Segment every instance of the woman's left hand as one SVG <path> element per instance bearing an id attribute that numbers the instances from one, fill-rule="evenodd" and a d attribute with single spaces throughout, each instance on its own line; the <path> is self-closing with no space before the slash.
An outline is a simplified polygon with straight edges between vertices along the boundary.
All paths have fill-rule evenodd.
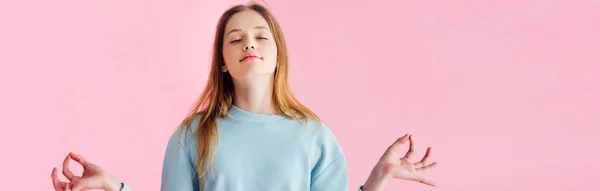
<path id="1" fill-rule="evenodd" d="M 384 186 L 390 178 L 407 180 L 419 182 L 431 186 L 435 186 L 435 183 L 423 177 L 424 173 L 437 165 L 436 161 L 428 165 L 427 162 L 431 151 L 431 147 L 428 148 L 426 153 L 420 161 L 416 162 L 410 162 L 414 149 L 414 143 L 412 135 L 408 134 L 396 140 L 392 145 L 390 145 L 387 149 L 373 169 L 369 177 L 363 187 L 363 191 L 377 191 L 382 190 Z M 408 141 L 410 142 L 410 148 L 402 158 L 401 154 L 397 151 L 401 145 Z"/>
<path id="2" fill-rule="evenodd" d="M 58 175 L 58 169 L 54 167 L 51 176 L 53 183 L 53 185 L 56 191 L 78 191 L 90 189 L 100 189 L 108 191 L 116 191 L 121 190 L 121 186 L 120 182 L 115 179 L 99 166 L 83 158 L 81 155 L 70 152 L 66 157 L 63 162 L 63 169 L 62 173 L 68 180 L 68 182 L 63 182 L 59 180 Z M 69 167 L 70 159 L 74 160 L 83 166 L 83 174 L 80 176 L 76 176 L 71 172 Z"/>

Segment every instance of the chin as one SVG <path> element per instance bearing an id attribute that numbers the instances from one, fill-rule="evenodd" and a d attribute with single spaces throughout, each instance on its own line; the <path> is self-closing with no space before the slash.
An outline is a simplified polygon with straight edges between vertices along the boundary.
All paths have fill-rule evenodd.
<path id="1" fill-rule="evenodd" d="M 250 70 L 234 76 L 231 76 L 236 79 L 241 80 L 257 79 L 268 78 L 274 74 L 274 70 L 270 71 L 261 70 L 255 71 Z"/>

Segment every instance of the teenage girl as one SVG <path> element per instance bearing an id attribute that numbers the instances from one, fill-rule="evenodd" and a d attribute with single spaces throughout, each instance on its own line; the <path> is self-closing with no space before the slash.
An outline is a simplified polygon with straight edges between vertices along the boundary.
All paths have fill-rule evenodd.
<path id="1" fill-rule="evenodd" d="M 299 102 L 292 93 L 288 81 L 288 55 L 282 30 L 272 14 L 264 7 L 258 4 L 233 6 L 222 14 L 218 23 L 215 36 L 210 74 L 206 87 L 189 114 L 169 139 L 162 169 L 161 191 L 234 191 L 238 190 L 317 191 L 345 191 L 349 190 L 346 158 L 331 130 L 310 110 Z M 416 181 L 433 186 L 433 182 L 422 177 L 423 173 L 437 164 L 427 164 L 430 148 L 419 162 L 410 162 L 413 151 L 412 135 L 406 134 L 390 145 L 372 170 L 370 175 L 363 185 L 356 185 L 355 189 L 365 191 L 380 191 L 390 178 Z M 61 182 L 57 176 L 57 167 L 52 170 L 53 187 L 58 191 L 77 191 L 89 189 L 103 189 L 109 191 L 131 191 L 128 185 L 117 180 L 99 166 L 74 153 L 70 153 L 63 161 L 63 174 L 69 182 Z M 83 176 L 75 176 L 69 169 L 70 158 L 76 161 L 84 167 Z M 410 148 L 403 157 L 397 151 L 399 145 L 410 141 Z"/>

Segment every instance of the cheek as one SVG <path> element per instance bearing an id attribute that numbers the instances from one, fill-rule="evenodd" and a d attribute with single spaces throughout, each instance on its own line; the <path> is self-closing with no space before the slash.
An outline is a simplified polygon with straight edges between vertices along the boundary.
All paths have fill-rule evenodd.
<path id="1" fill-rule="evenodd" d="M 237 57 L 234 51 L 233 51 L 231 46 L 224 46 L 222 51 L 224 62 L 228 65 L 235 62 Z"/>
<path id="2" fill-rule="evenodd" d="M 276 62 L 277 58 L 277 48 L 275 44 L 273 43 L 274 44 L 270 44 L 266 46 L 265 47 L 265 51 L 266 55 L 268 55 L 269 60 L 273 62 Z"/>

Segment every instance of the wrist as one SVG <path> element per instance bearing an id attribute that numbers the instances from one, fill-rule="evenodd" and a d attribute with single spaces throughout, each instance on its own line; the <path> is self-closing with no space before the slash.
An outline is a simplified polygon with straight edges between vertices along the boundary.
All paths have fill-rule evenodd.
<path id="1" fill-rule="evenodd" d="M 103 185 L 105 191 L 118 191 L 122 190 L 122 183 L 119 181 L 109 176 L 107 176 Z"/>
<path id="2" fill-rule="evenodd" d="M 393 169 L 393 166 L 381 165 L 379 164 L 374 167 L 369 176 L 362 189 L 364 191 L 381 191 L 391 177 L 391 173 Z"/>

